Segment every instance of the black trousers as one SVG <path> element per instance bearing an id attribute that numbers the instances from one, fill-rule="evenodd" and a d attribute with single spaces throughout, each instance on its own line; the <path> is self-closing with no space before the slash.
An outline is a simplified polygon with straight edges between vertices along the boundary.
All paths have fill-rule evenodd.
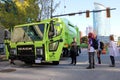
<path id="1" fill-rule="evenodd" d="M 101 58 L 100 55 L 101 57 L 101 52 L 103 51 L 99 50 L 98 49 L 97 56 L 98 60 L 98 64 L 101 64 Z"/>
<path id="2" fill-rule="evenodd" d="M 89 52 L 88 54 L 89 62 L 89 66 L 90 68 L 94 68 L 95 66 L 94 56 L 95 52 Z"/>
<path id="3" fill-rule="evenodd" d="M 115 61 L 114 56 L 110 56 L 111 62 L 114 67 L 115 65 Z"/>
<path id="4" fill-rule="evenodd" d="M 71 55 L 72 62 L 71 60 L 71 64 L 76 64 L 77 59 L 76 56 L 77 55 L 73 55 L 72 57 Z"/>

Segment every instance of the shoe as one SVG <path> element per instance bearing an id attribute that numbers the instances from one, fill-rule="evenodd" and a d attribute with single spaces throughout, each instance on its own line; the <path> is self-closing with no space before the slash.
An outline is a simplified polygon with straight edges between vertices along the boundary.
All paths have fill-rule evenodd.
<path id="1" fill-rule="evenodd" d="M 100 64 L 102 63 L 97 63 Z"/>
<path id="2" fill-rule="evenodd" d="M 13 61 L 13 65 L 17 65 L 14 63 Z"/>
<path id="3" fill-rule="evenodd" d="M 115 65 L 111 65 L 108 67 L 115 67 Z"/>
<path id="4" fill-rule="evenodd" d="M 72 64 L 74 63 L 69 63 Z"/>
<path id="5" fill-rule="evenodd" d="M 95 66 L 92 67 L 95 68 Z"/>
<path id="6" fill-rule="evenodd" d="M 15 65 L 15 63 L 13 62 L 11 62 L 9 63 Z"/>
<path id="7" fill-rule="evenodd" d="M 87 69 L 91 69 L 93 68 L 89 66 L 87 67 L 85 68 Z"/>
<path id="8" fill-rule="evenodd" d="M 74 63 L 74 67 L 76 64 L 77 63 Z"/>

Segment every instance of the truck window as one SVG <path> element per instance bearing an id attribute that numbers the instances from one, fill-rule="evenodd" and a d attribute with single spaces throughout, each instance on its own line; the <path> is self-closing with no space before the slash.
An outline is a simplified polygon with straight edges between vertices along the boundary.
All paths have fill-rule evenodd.
<path id="1" fill-rule="evenodd" d="M 27 30 L 27 26 L 22 26 L 24 27 L 18 27 L 14 28 L 14 31 L 12 32 L 11 39 L 12 42 L 16 42 L 27 41 L 31 41 L 31 40 L 27 34 L 26 35 Z"/>
<path id="2" fill-rule="evenodd" d="M 27 33 L 29 37 L 33 40 L 34 40 L 39 37 L 38 36 L 38 35 L 35 30 L 33 26 L 30 26 L 28 29 Z"/>
<path id="3" fill-rule="evenodd" d="M 60 35 L 62 31 L 61 24 L 60 23 L 56 23 L 55 26 L 55 30 L 56 36 Z"/>
<path id="4" fill-rule="evenodd" d="M 54 38 L 55 37 L 61 34 L 62 30 L 61 25 L 60 27 L 60 23 L 56 23 L 54 26 L 54 36 L 52 31 L 51 33 L 50 29 L 48 35 L 51 36 L 51 34 Z M 49 36 L 49 38 L 50 38 L 50 37 Z"/>
<path id="5" fill-rule="evenodd" d="M 29 26 L 27 33 L 29 37 L 30 36 L 31 39 L 37 41 L 38 40 L 42 40 L 43 39 L 44 31 L 44 24 L 40 24 L 36 25 L 33 25 Z"/>
<path id="6" fill-rule="evenodd" d="M 12 34 L 12 40 L 10 41 L 15 42 L 29 41 L 38 41 L 43 40 L 44 34 L 44 24 L 37 24 L 35 25 L 31 25 L 27 26 L 19 27 L 14 28 L 14 30 Z"/>
<path id="7" fill-rule="evenodd" d="M 59 41 L 55 41 L 57 42 L 53 42 L 49 44 L 49 51 L 56 51 L 58 47 L 59 43 Z"/>
<path id="8" fill-rule="evenodd" d="M 51 38 L 55 35 L 55 30 L 53 21 L 51 21 L 49 25 L 50 25 L 49 32 L 48 33 L 48 37 Z"/>

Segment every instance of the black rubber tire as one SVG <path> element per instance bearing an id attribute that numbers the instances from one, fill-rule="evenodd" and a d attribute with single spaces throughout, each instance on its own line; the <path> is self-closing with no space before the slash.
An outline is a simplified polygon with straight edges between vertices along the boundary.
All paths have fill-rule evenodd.
<path id="1" fill-rule="evenodd" d="M 59 61 L 53 61 L 53 65 L 59 65 Z"/>

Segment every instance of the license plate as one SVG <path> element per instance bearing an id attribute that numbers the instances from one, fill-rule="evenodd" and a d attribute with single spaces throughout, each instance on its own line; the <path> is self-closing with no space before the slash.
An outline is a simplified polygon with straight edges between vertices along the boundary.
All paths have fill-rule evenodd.
<path id="1" fill-rule="evenodd" d="M 35 60 L 35 63 L 41 63 L 41 60 Z"/>

